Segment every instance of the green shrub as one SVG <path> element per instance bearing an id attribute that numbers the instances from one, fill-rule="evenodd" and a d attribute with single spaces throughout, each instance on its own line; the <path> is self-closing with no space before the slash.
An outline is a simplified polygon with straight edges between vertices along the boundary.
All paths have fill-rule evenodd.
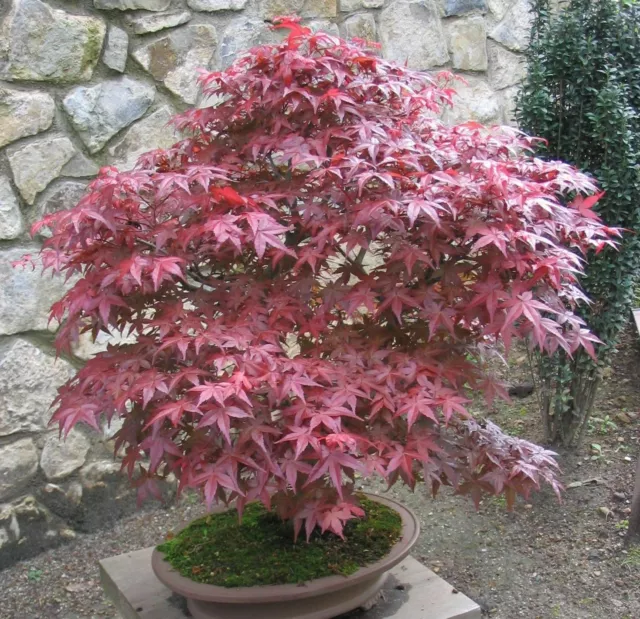
<path id="1" fill-rule="evenodd" d="M 548 440 L 570 446 L 579 444 L 585 432 L 603 367 L 607 364 L 630 314 L 634 299 L 634 285 L 640 271 L 640 241 L 636 233 L 640 228 L 640 32 L 640 11 L 636 5 L 612 0 L 571 0 L 558 14 L 552 14 L 548 0 L 534 0 L 534 19 L 528 57 L 528 73 L 519 92 L 517 117 L 522 129 L 531 134 L 544 137 L 546 142 L 539 145 L 538 155 L 546 159 L 559 159 L 573 164 L 596 177 L 605 194 L 594 208 L 607 225 L 626 229 L 618 251 L 606 247 L 600 254 L 591 253 L 581 284 L 592 303 L 585 303 L 578 309 L 589 327 L 602 341 L 597 350 L 598 364 L 582 351 L 571 357 L 563 353 L 538 358 L 542 414 Z"/>

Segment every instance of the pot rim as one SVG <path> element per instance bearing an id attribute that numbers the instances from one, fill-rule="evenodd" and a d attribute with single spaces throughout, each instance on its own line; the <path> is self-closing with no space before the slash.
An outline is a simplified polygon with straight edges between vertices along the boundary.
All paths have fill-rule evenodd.
<path id="1" fill-rule="evenodd" d="M 260 585 L 249 587 L 226 587 L 196 582 L 179 574 L 164 558 L 164 554 L 155 547 L 152 554 L 152 569 L 157 578 L 171 590 L 185 597 L 210 602 L 246 604 L 250 601 L 264 603 L 301 599 L 334 592 L 352 586 L 389 570 L 407 557 L 417 540 L 420 532 L 419 520 L 413 511 L 393 499 L 363 492 L 368 498 L 391 508 L 402 517 L 402 536 L 385 557 L 371 564 L 362 567 L 349 576 L 335 575 L 315 579 L 302 584 Z"/>

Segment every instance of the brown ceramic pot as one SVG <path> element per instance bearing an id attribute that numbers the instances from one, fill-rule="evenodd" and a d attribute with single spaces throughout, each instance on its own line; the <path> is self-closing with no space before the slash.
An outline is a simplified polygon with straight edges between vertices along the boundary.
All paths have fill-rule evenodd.
<path id="1" fill-rule="evenodd" d="M 245 619 L 254 617 L 258 619 L 329 619 L 364 605 L 378 593 L 385 581 L 388 571 L 406 557 L 417 540 L 419 533 L 419 522 L 414 513 L 399 503 L 386 497 L 367 494 L 368 498 L 394 509 L 402 518 L 403 536 L 383 559 L 361 568 L 350 576 L 332 576 L 320 578 L 301 585 L 294 584 L 230 588 L 194 582 L 176 572 L 164 558 L 163 553 L 155 549 L 152 555 L 152 569 L 159 580 L 171 590 L 187 598 L 187 605 L 194 619 Z"/>

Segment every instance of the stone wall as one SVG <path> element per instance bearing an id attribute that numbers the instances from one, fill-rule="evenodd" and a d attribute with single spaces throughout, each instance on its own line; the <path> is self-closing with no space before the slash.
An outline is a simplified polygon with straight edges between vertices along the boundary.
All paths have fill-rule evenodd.
<path id="1" fill-rule="evenodd" d="M 83 341 L 72 358 L 54 359 L 52 340 L 55 325 L 48 325 L 48 309 L 65 288 L 57 279 L 41 279 L 38 271 L 13 269 L 11 263 L 27 252 L 37 252 L 39 242 L 28 237 L 29 224 L 44 214 L 74 204 L 100 165 L 111 164 L 127 169 L 142 151 L 172 145 L 175 136 L 165 125 L 173 113 L 197 102 L 196 69 L 226 67 L 241 49 L 278 39 L 268 28 L 268 19 L 281 14 L 299 14 L 316 30 L 380 41 L 383 55 L 417 69 L 450 68 L 465 75 L 468 84 L 459 86 L 457 107 L 445 115 L 450 122 L 472 119 L 487 123 L 511 122 L 513 90 L 523 71 L 521 56 L 529 28 L 527 0 L 2 0 L 0 16 L 0 566 L 75 535 L 74 531 L 98 526 L 109 513 L 118 516 L 129 503 L 111 457 L 110 429 L 101 435 L 75 430 L 64 443 L 48 425 L 48 407 L 57 389 L 97 347 Z"/>

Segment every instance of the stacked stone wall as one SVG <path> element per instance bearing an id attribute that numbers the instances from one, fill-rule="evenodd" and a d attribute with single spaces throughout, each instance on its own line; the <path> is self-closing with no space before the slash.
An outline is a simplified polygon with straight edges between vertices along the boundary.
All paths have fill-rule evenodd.
<path id="1" fill-rule="evenodd" d="M 0 567 L 122 514 L 131 503 L 111 456 L 113 427 L 100 434 L 75 429 L 64 443 L 48 425 L 49 406 L 58 388 L 100 345 L 82 341 L 71 357 L 56 359 L 52 344 L 55 326 L 48 323 L 48 308 L 65 290 L 61 280 L 40 277 L 39 271 L 14 269 L 11 263 L 27 252 L 37 254 L 39 241 L 28 236 L 29 225 L 44 214 L 75 204 L 101 165 L 129 168 L 143 151 L 171 145 L 176 139 L 166 122 L 176 112 L 198 102 L 196 79 L 198 67 L 219 68 L 228 65 L 238 52 L 253 45 L 275 41 L 279 35 L 269 30 L 269 20 L 278 15 L 298 14 L 314 29 L 381 42 L 382 55 L 421 70 L 450 69 L 464 76 L 455 108 L 445 116 L 451 122 L 472 119 L 491 124 L 511 122 L 514 91 L 524 69 L 521 56 L 529 29 L 528 0 L 3 0 L 0 4 Z"/>

